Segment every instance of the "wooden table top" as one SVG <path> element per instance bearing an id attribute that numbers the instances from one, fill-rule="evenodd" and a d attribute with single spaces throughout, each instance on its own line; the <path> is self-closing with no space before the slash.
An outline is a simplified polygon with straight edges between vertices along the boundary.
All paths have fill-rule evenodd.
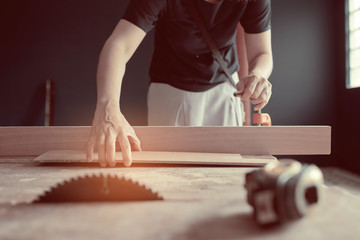
<path id="1" fill-rule="evenodd" d="M 359 239 L 360 231 L 358 224 L 360 217 L 360 196 L 348 192 L 342 189 L 324 186 L 324 200 L 316 210 L 304 218 L 286 225 L 269 229 L 261 229 L 254 222 L 251 215 L 252 210 L 246 201 L 246 192 L 244 188 L 244 174 L 254 168 L 231 167 L 157 166 L 136 166 L 129 168 L 120 167 L 111 169 L 102 169 L 97 167 L 60 165 L 56 166 L 41 165 L 32 162 L 32 157 L 4 157 L 0 158 L 0 239 L 189 239 L 324 239 Z M 153 202 L 105 203 L 31 204 L 34 199 L 45 190 L 56 184 L 72 177 L 100 172 L 109 173 L 127 177 L 140 182 L 161 194 L 165 200 Z"/>

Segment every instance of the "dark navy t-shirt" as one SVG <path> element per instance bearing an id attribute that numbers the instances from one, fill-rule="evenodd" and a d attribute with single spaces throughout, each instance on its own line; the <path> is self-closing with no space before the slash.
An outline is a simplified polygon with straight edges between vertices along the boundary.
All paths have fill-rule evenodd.
<path id="1" fill-rule="evenodd" d="M 227 80 L 226 76 L 202 36 L 198 28 L 190 15 L 184 5 L 183 0 L 131 0 L 123 18 L 139 27 L 148 33 L 155 25 L 155 45 L 154 52 L 150 69 L 150 77 L 152 82 L 167 83 L 177 88 L 184 90 L 197 92 L 209 89 Z M 236 55 L 236 28 L 239 20 L 246 33 L 260 33 L 270 29 L 271 25 L 270 17 L 271 13 L 270 0 L 223 0 L 219 3 L 210 3 L 203 0 L 193 0 L 209 32 L 220 51 L 231 72 L 239 71 L 239 66 Z"/>

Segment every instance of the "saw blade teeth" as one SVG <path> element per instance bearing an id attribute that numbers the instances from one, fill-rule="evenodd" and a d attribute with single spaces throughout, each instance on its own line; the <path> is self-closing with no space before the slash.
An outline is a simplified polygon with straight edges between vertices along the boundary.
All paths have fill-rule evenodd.
<path id="1" fill-rule="evenodd" d="M 104 179 L 110 179 L 110 178 L 109 174 L 102 174 L 101 178 Z"/>
<path id="2" fill-rule="evenodd" d="M 87 179 L 97 178 L 98 176 L 98 174 L 94 173 L 87 173 L 86 176 Z"/>
<path id="3" fill-rule="evenodd" d="M 139 182 L 123 175 L 121 176 L 115 173 L 101 173 L 97 172 L 92 174 L 88 173 L 73 177 L 57 184 L 44 192 L 35 199 L 34 202 L 70 202 L 74 201 L 76 202 L 83 201 L 81 202 L 102 201 L 135 201 L 142 200 L 140 201 L 153 200 L 163 200 L 162 196 L 156 192 L 153 191 L 142 182 Z M 104 191 L 104 183 L 106 186 L 106 190 L 111 192 L 111 195 L 104 196 L 101 192 Z M 118 186 L 123 186 L 120 190 Z"/>

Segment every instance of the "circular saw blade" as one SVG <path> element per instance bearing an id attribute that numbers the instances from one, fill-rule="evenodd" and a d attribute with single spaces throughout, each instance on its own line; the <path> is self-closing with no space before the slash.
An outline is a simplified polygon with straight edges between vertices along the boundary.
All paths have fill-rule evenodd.
<path id="1" fill-rule="evenodd" d="M 100 174 L 102 175 L 87 175 L 83 177 L 77 177 L 58 184 L 38 197 L 34 202 L 35 203 L 67 202 L 112 202 L 135 201 L 143 201 L 164 200 L 159 194 L 132 180 L 122 177 Z"/>

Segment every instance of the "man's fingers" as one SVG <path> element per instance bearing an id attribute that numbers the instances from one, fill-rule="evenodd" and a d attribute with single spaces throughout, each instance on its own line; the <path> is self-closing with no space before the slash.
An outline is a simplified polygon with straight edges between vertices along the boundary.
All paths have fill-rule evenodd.
<path id="1" fill-rule="evenodd" d="M 134 149 L 141 150 L 140 143 L 133 129 L 120 111 L 120 109 L 118 101 L 108 101 L 104 103 L 98 104 L 96 109 L 89 140 L 87 145 L 86 152 L 88 160 L 92 159 L 94 147 L 96 147 L 100 166 L 104 167 L 108 166 L 112 167 L 116 165 L 116 140 L 119 140 L 122 151 L 125 166 L 130 166 L 132 162 L 130 139 L 134 145 Z M 128 135 L 132 135 L 132 136 L 129 140 Z"/>
<path id="2" fill-rule="evenodd" d="M 97 149 L 98 153 L 99 165 L 102 167 L 106 167 L 107 165 L 106 159 L 105 142 L 105 136 L 106 135 L 102 134 L 98 137 L 97 142 Z"/>
<path id="3" fill-rule="evenodd" d="M 256 81 L 256 77 L 254 76 L 249 76 L 245 81 L 245 87 L 244 92 L 241 98 L 244 100 L 249 99 L 253 94 L 258 83 L 258 81 Z"/>
<path id="4" fill-rule="evenodd" d="M 263 91 L 257 99 L 251 100 L 251 102 L 254 106 L 255 104 L 254 110 L 259 110 L 263 108 L 268 102 L 270 98 L 271 94 L 271 92 L 269 92 Z"/>
<path id="5" fill-rule="evenodd" d="M 269 92 L 264 91 L 256 98 L 251 98 L 251 103 L 255 105 L 263 102 L 267 100 L 268 98 L 267 96 L 271 93 Z"/>
<path id="6" fill-rule="evenodd" d="M 267 80 L 264 79 L 260 81 L 259 81 L 256 86 L 256 88 L 255 88 L 253 93 L 250 97 L 250 99 L 255 99 L 259 98 L 259 96 L 265 91 L 266 93 L 267 89 L 266 82 L 263 82 Z"/>
<path id="7" fill-rule="evenodd" d="M 236 86 L 238 94 L 239 93 L 243 93 L 245 88 L 245 84 L 246 80 L 245 79 L 241 79 L 237 84 Z"/>
<path id="8" fill-rule="evenodd" d="M 259 110 L 266 106 L 269 101 L 269 100 L 271 96 L 271 92 L 262 92 L 258 99 L 252 100 L 251 102 L 254 106 L 255 104 L 254 109 L 255 111 Z"/>
<path id="9" fill-rule="evenodd" d="M 89 140 L 88 141 L 86 149 L 86 158 L 88 162 L 94 161 L 93 160 L 93 152 L 96 142 L 96 137 L 95 135 L 91 135 Z"/>
<path id="10" fill-rule="evenodd" d="M 116 163 L 115 156 L 116 137 L 112 133 L 108 132 L 106 136 L 106 157 L 107 163 L 109 167 L 115 167 Z"/>
<path id="11" fill-rule="evenodd" d="M 137 136 L 135 135 L 129 135 L 128 137 L 130 142 L 132 143 L 133 150 L 138 151 L 142 151 L 141 148 L 141 143 Z"/>
<path id="12" fill-rule="evenodd" d="M 256 111 L 260 110 L 265 107 L 267 103 L 265 102 L 258 104 L 254 106 L 254 110 Z"/>
<path id="13" fill-rule="evenodd" d="M 132 162 L 131 149 L 130 143 L 126 135 L 119 135 L 119 137 L 118 139 L 122 150 L 123 162 L 125 166 L 130 167 Z"/>

